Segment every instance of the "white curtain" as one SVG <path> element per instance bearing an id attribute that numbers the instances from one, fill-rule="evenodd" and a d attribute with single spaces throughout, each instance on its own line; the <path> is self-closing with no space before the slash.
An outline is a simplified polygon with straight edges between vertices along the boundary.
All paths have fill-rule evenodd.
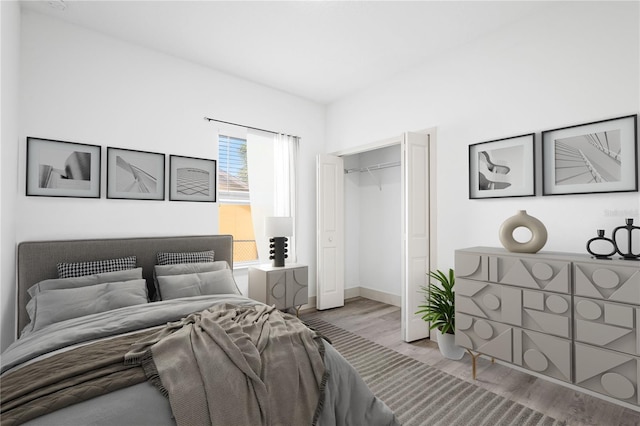
<path id="1" fill-rule="evenodd" d="M 246 140 L 247 150 L 246 154 L 251 212 L 259 263 L 269 263 L 269 242 L 264 233 L 264 218 L 271 216 L 289 216 L 293 218 L 293 235 L 289 236 L 289 242 L 287 263 L 294 263 L 296 259 L 296 248 L 295 239 L 297 227 L 296 209 L 297 191 L 297 168 L 299 144 L 299 138 L 292 136 L 246 128 L 241 126 L 218 124 L 214 150 L 219 151 L 219 134 Z"/>
<path id="2" fill-rule="evenodd" d="M 296 211 L 297 195 L 297 169 L 299 145 L 299 137 L 282 134 L 276 134 L 274 140 L 274 216 L 289 216 L 293 218 L 293 235 L 289 237 L 288 248 L 288 262 L 293 263 L 297 261 L 296 241 L 297 219 Z"/>
<path id="3" fill-rule="evenodd" d="M 297 163 L 299 144 L 299 138 L 281 134 L 273 134 L 249 129 L 247 135 L 247 156 L 248 176 L 252 217 L 259 261 L 263 263 L 269 263 L 269 246 L 268 239 L 264 234 L 264 218 L 271 216 L 289 216 L 294 218 L 294 230 L 293 235 L 289 237 L 287 263 L 296 263 L 296 247 L 295 242 L 296 228 L 296 201 Z"/>
<path id="4" fill-rule="evenodd" d="M 273 178 L 274 172 L 274 138 L 272 133 L 261 132 L 248 129 L 247 135 L 247 163 L 251 210 L 252 219 L 259 261 L 263 263 L 269 263 L 269 242 L 264 233 L 264 218 L 274 215 L 274 195 L 275 190 Z"/>

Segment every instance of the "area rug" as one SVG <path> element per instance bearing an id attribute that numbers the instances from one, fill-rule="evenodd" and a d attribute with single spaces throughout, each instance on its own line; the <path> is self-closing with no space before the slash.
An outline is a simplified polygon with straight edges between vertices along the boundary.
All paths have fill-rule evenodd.
<path id="1" fill-rule="evenodd" d="M 332 344 L 356 369 L 373 392 L 393 410 L 401 423 L 406 426 L 431 425 L 454 426 L 484 425 L 488 426 L 503 425 L 564 425 L 564 423 L 503 397 L 416 360 L 319 319 L 307 319 L 305 323 L 328 338 Z"/>

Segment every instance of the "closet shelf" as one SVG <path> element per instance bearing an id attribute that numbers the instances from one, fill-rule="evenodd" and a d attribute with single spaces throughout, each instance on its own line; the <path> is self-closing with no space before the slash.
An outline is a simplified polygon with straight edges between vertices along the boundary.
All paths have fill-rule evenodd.
<path id="1" fill-rule="evenodd" d="M 345 169 L 344 172 L 346 174 L 360 172 L 369 172 L 375 170 L 383 169 L 393 167 L 397 167 L 402 164 L 398 161 L 397 162 L 393 162 L 381 163 L 365 167 L 357 168 Z"/>

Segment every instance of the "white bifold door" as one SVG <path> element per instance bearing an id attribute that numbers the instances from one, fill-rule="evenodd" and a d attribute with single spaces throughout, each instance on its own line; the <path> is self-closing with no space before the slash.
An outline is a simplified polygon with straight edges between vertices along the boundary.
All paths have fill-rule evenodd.
<path id="1" fill-rule="evenodd" d="M 398 228 L 402 235 L 402 247 L 397 247 L 402 257 L 401 275 L 398 279 L 401 296 L 402 325 L 401 330 L 403 340 L 407 342 L 429 337 L 428 325 L 415 313 L 424 297 L 419 288 L 428 284 L 427 274 L 430 269 L 430 231 L 429 134 L 415 133 L 405 133 L 401 139 L 401 162 L 402 218 Z M 345 239 L 344 220 L 344 168 L 342 158 L 331 155 L 318 155 L 317 161 L 317 308 L 321 310 L 344 306 L 344 243 Z"/>
<path id="2" fill-rule="evenodd" d="M 342 158 L 330 155 L 317 155 L 317 162 L 317 298 L 316 303 L 317 309 L 322 310 L 344 306 L 344 300 L 344 168 Z"/>

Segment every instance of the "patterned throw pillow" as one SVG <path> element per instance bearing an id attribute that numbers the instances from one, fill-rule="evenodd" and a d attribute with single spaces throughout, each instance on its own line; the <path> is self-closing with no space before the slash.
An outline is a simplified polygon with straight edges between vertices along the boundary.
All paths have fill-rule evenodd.
<path id="1" fill-rule="evenodd" d="M 165 265 L 186 263 L 214 262 L 214 253 L 213 249 L 208 251 L 194 252 L 181 252 L 175 253 L 157 252 L 157 265 Z"/>
<path id="2" fill-rule="evenodd" d="M 122 258 L 83 262 L 71 263 L 57 263 L 58 278 L 69 278 L 95 274 L 125 270 L 131 269 L 135 269 L 137 260 L 136 256 L 128 256 Z"/>

